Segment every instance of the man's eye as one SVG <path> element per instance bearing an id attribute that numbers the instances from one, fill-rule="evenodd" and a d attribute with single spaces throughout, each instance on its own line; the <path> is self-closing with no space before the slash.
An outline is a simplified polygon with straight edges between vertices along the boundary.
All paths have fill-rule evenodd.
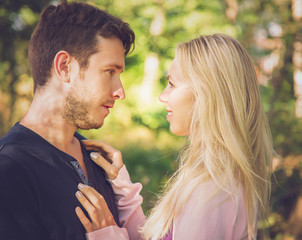
<path id="1" fill-rule="evenodd" d="M 111 75 L 113 75 L 115 71 L 111 69 L 107 70 L 107 72 Z"/>

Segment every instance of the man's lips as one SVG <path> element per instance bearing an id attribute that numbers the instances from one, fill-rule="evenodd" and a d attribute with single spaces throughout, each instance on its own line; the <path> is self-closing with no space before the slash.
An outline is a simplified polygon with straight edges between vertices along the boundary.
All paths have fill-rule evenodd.
<path id="1" fill-rule="evenodd" d="M 107 114 L 109 114 L 110 111 L 108 110 L 111 108 L 113 108 L 113 105 L 102 105 L 103 108 L 107 110 Z"/>
<path id="2" fill-rule="evenodd" d="M 103 105 L 104 107 L 109 108 L 113 108 L 114 105 Z"/>

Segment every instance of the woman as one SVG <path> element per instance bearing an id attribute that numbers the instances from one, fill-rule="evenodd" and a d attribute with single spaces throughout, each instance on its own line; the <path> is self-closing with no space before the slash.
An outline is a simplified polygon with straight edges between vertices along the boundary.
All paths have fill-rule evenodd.
<path id="1" fill-rule="evenodd" d="M 166 105 L 171 132 L 180 136 L 188 136 L 188 146 L 180 155 L 179 169 L 168 182 L 164 191 L 145 222 L 140 206 L 140 185 L 132 185 L 123 164 L 120 153 L 104 143 L 87 142 L 88 149 L 97 149 L 97 145 L 106 152 L 112 164 L 94 154 L 92 158 L 104 168 L 110 178 L 115 180 L 111 182 L 115 192 L 122 217 L 131 239 L 256 239 L 257 220 L 265 218 L 270 194 L 270 180 L 272 153 L 273 153 L 269 127 L 263 110 L 253 63 L 247 53 L 237 41 L 230 37 L 222 34 L 202 36 L 177 46 L 175 58 L 172 63 L 168 77 L 168 85 L 160 96 L 160 101 Z M 106 234 L 108 240 L 111 234 L 105 232 L 110 228 L 115 233 L 122 233 L 123 228 L 107 226 L 115 225 L 100 195 L 87 186 L 80 185 L 80 189 L 85 195 L 77 193 L 78 198 L 91 217 L 91 221 L 87 219 L 81 210 L 77 207 L 77 214 L 88 232 L 91 237 Z M 139 235 L 136 228 L 143 225 Z M 127 239 L 126 232 L 123 237 Z"/>

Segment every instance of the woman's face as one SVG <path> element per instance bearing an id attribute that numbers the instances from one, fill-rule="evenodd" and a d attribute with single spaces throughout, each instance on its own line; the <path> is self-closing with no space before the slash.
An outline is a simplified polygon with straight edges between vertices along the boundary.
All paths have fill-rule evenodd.
<path id="1" fill-rule="evenodd" d="M 168 113 L 167 118 L 170 124 L 170 129 L 172 133 L 176 135 L 181 136 L 189 135 L 189 132 L 192 115 L 191 111 L 193 107 L 194 102 L 194 98 L 192 90 L 185 80 L 182 73 L 180 65 L 177 59 L 178 58 L 174 58 L 169 71 L 168 78 L 168 83 L 166 87 L 158 99 L 166 105 L 166 109 Z"/>

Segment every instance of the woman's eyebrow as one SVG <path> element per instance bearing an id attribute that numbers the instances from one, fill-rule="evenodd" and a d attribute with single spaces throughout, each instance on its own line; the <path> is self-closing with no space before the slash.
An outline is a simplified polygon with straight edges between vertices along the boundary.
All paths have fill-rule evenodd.
<path id="1" fill-rule="evenodd" d="M 171 81 L 176 82 L 177 80 L 178 79 L 174 79 L 169 73 L 166 77 L 168 81 Z"/>

